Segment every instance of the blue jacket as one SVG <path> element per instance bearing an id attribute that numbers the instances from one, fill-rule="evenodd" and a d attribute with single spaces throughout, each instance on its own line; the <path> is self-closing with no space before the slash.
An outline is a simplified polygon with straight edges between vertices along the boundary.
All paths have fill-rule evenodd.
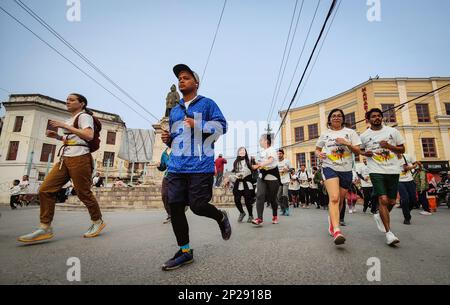
<path id="1" fill-rule="evenodd" d="M 189 106 L 187 110 L 184 105 L 184 99 L 181 99 L 180 103 L 171 110 L 169 120 L 172 150 L 168 166 L 168 173 L 215 173 L 214 156 L 214 143 L 219 137 L 227 132 L 227 123 L 221 111 L 217 105 L 213 100 L 199 95 Z M 195 127 L 189 134 L 184 125 L 184 120 L 186 116 L 195 119 Z"/>

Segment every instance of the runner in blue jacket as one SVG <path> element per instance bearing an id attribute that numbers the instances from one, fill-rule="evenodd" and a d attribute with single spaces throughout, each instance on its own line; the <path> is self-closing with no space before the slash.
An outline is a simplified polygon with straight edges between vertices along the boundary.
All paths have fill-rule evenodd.
<path id="1" fill-rule="evenodd" d="M 197 94 L 199 83 L 198 75 L 187 66 L 180 63 L 172 69 L 179 81 L 179 89 L 183 96 L 179 104 L 171 110 L 169 121 L 170 130 L 162 134 L 162 141 L 172 148 L 171 156 L 169 161 L 167 178 L 172 225 L 180 249 L 173 258 L 164 263 L 162 269 L 166 271 L 178 268 L 193 261 L 193 251 L 189 245 L 189 229 L 184 209 L 187 202 L 192 212 L 200 216 L 204 216 L 216 220 L 219 226 L 223 240 L 228 240 L 231 235 L 231 226 L 226 211 L 220 210 L 209 203 L 212 198 L 212 193 L 214 177 L 214 142 L 227 131 L 227 123 L 217 104 L 212 100 Z"/>

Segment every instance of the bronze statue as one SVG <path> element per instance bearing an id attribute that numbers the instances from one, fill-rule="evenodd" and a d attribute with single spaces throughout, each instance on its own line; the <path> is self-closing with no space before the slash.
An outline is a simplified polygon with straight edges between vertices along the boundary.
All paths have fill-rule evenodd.
<path id="1" fill-rule="evenodd" d="M 171 91 L 167 94 L 166 101 L 166 108 L 165 117 L 169 117 L 171 109 L 175 107 L 179 102 L 180 101 L 180 97 L 177 91 L 176 90 L 176 86 L 174 85 L 172 85 L 170 89 Z"/>

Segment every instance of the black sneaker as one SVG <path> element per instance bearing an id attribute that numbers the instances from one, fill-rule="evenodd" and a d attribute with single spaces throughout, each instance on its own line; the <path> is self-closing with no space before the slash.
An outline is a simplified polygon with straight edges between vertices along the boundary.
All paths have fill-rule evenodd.
<path id="1" fill-rule="evenodd" d="M 340 226 L 346 226 L 346 224 L 344 220 L 340 220 Z"/>
<path id="2" fill-rule="evenodd" d="M 174 257 L 163 264 L 162 269 L 164 271 L 168 271 L 176 269 L 184 265 L 189 264 L 193 262 L 193 249 L 190 249 L 189 252 L 184 252 L 180 249 L 175 255 Z"/>
<path id="3" fill-rule="evenodd" d="M 222 238 L 225 240 L 229 240 L 231 236 L 232 232 L 231 225 L 226 211 L 222 210 L 220 212 L 222 213 L 224 217 L 222 221 L 219 223 L 220 231 L 221 229 Z"/>
<path id="4" fill-rule="evenodd" d="M 404 224 L 407 225 L 411 225 L 411 224 L 410 220 L 404 220 Z"/>

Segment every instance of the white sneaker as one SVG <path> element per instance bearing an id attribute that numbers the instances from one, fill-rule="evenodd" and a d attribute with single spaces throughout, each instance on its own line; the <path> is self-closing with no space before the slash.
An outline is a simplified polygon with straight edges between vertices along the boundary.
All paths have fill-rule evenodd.
<path id="1" fill-rule="evenodd" d="M 387 232 L 386 234 L 387 244 L 390 246 L 392 246 L 399 243 L 401 241 L 391 232 Z"/>
<path id="2" fill-rule="evenodd" d="M 356 213 L 356 208 L 354 206 L 353 211 L 353 213 Z"/>
<path id="3" fill-rule="evenodd" d="M 97 237 L 104 228 L 106 225 L 103 221 L 102 219 L 99 223 L 93 223 L 88 230 L 83 236 L 85 237 L 83 238 L 92 238 Z"/>
<path id="4" fill-rule="evenodd" d="M 425 211 L 420 212 L 421 215 L 426 216 L 431 216 L 432 214 L 432 213 Z"/>
<path id="5" fill-rule="evenodd" d="M 349 209 L 349 214 L 352 214 L 353 213 L 352 209 Z"/>
<path id="6" fill-rule="evenodd" d="M 374 219 L 378 228 L 380 232 L 385 233 L 386 233 L 386 230 L 379 214 L 379 213 L 375 214 L 374 215 Z"/>

